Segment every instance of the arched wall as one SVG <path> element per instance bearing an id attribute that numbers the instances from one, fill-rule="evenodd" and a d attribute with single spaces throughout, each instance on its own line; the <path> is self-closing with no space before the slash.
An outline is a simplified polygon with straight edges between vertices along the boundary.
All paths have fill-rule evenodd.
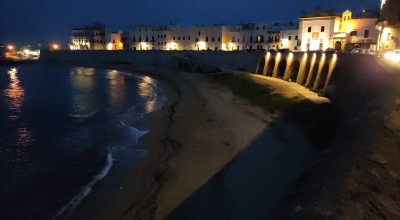
<path id="1" fill-rule="evenodd" d="M 303 85 L 312 87 L 314 89 L 321 89 L 325 91 L 332 73 L 336 65 L 337 54 L 305 52 L 291 53 L 280 53 L 268 52 L 265 56 L 265 61 L 263 70 L 262 74 L 268 76 L 272 73 L 272 77 L 277 78 L 281 78 L 284 80 L 295 82 Z M 286 61 L 286 66 L 283 71 L 282 60 Z M 293 74 L 297 71 L 297 76 L 293 78 Z M 321 80 L 326 82 L 320 82 Z M 309 66 L 308 68 L 307 63 Z"/>

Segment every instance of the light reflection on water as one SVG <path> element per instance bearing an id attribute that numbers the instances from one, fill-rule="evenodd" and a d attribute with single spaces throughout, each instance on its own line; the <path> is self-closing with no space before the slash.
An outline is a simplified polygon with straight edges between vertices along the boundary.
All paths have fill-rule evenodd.
<path id="1" fill-rule="evenodd" d="M 10 84 L 9 83 L 9 88 L 5 89 L 4 93 L 7 98 L 8 96 L 8 104 L 9 102 L 8 109 L 9 109 L 11 113 L 9 116 L 9 120 L 11 121 L 15 121 L 19 118 L 24 101 L 25 92 L 24 88 L 20 86 L 20 82 L 17 75 L 18 72 L 16 68 L 13 68 L 7 71 L 7 72 L 9 76 Z"/>
<path id="2" fill-rule="evenodd" d="M 111 70 L 107 72 L 107 77 L 110 81 L 109 86 L 109 101 L 108 103 L 112 112 L 114 113 L 118 113 L 123 109 L 124 109 L 126 102 L 126 97 L 125 78 L 126 76 L 115 70 Z"/>
<path id="3" fill-rule="evenodd" d="M 30 155 L 26 152 L 26 148 L 31 146 L 35 140 L 35 137 L 32 131 L 29 129 L 30 125 L 28 121 L 22 117 L 22 110 L 25 100 L 25 89 L 21 85 L 20 81 L 18 77 L 18 68 L 12 68 L 7 71 L 8 75 L 8 78 L 10 82 L 8 88 L 4 89 L 3 93 L 7 100 L 7 107 L 9 111 L 8 119 L 11 124 L 17 125 L 14 130 L 12 136 L 15 137 L 15 142 L 12 144 L 13 148 L 8 149 L 6 154 L 8 158 L 4 159 L 15 161 L 14 167 L 19 175 L 24 176 L 31 175 L 34 173 L 34 169 L 28 168 L 32 165 L 30 161 Z"/>
<path id="4" fill-rule="evenodd" d="M 74 118 L 81 119 L 88 118 L 94 116 L 99 110 L 98 104 L 96 99 L 95 90 L 94 83 L 95 85 L 95 78 L 93 77 L 94 73 L 94 69 L 90 68 L 76 68 L 72 70 L 70 76 L 70 80 L 72 88 L 72 103 L 69 116 Z"/>
<path id="5" fill-rule="evenodd" d="M 140 91 L 139 94 L 142 98 L 148 100 L 145 104 L 144 108 L 147 113 L 152 112 L 158 109 L 159 107 L 160 100 L 158 100 L 157 93 L 157 81 L 147 76 L 144 76 L 139 84 Z"/>

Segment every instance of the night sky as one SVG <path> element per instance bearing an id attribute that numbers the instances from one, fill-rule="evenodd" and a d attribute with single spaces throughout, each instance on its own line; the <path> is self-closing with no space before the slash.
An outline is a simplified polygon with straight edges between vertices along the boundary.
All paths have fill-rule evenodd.
<path id="1" fill-rule="evenodd" d="M 134 24 L 151 24 L 155 23 L 168 24 L 172 22 L 183 25 L 200 24 L 218 24 L 223 23 L 228 24 L 246 22 L 262 22 L 271 23 L 277 21 L 298 21 L 301 11 L 312 11 L 318 4 L 325 10 L 335 8 L 341 11 L 348 8 L 353 11 L 359 11 L 365 8 L 375 8 L 379 6 L 381 0 L 229 0 L 200 0 L 196 1 L 170 0 L 79 0 L 0 0 L 0 43 L 27 44 L 40 43 L 44 44 L 59 43 L 68 43 L 71 30 L 76 27 L 82 27 L 96 22 L 105 23 L 108 31 L 114 31 L 120 29 L 126 31 Z"/>

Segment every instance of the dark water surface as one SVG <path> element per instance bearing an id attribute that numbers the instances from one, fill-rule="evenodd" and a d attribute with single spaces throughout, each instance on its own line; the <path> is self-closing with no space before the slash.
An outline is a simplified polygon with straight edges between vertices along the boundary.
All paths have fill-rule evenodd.
<path id="1" fill-rule="evenodd" d="M 104 177 L 112 169 L 112 165 L 119 155 L 123 155 L 126 160 L 138 159 L 147 153 L 137 145 L 137 138 L 146 133 L 147 123 L 143 118 L 144 114 L 158 109 L 163 103 L 165 99 L 156 81 L 148 77 L 108 70 L 34 64 L 16 67 L 0 66 L 0 199 L 0 219 L 51 219 L 75 207 L 98 181 Z"/>

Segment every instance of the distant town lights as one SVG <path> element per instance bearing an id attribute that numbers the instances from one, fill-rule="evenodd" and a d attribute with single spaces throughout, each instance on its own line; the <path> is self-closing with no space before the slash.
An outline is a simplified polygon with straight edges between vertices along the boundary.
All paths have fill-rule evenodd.
<path id="1" fill-rule="evenodd" d="M 13 50 L 14 48 L 14 46 L 10 45 L 7 47 L 9 50 Z"/>

